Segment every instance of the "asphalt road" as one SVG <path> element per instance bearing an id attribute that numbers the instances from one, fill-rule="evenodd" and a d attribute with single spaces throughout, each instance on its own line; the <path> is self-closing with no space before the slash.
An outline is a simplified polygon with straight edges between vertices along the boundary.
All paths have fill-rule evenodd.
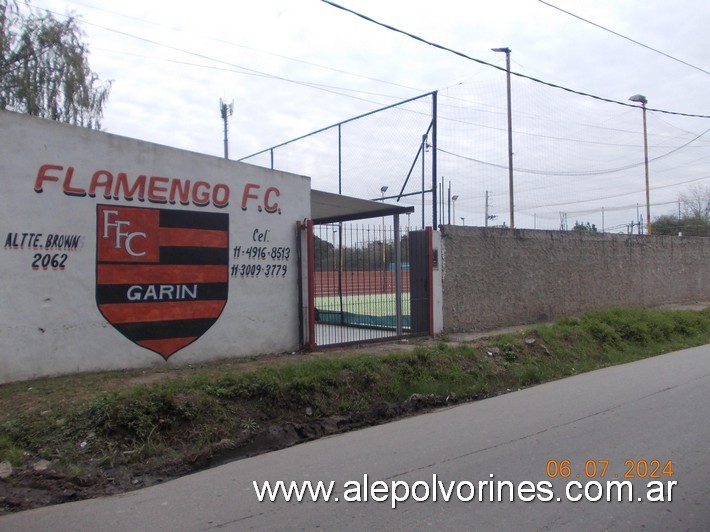
<path id="1" fill-rule="evenodd" d="M 123 530 L 199 531 L 204 530 L 316 530 L 710 530 L 710 345 L 589 373 L 486 400 L 313 442 L 219 467 L 161 485 L 119 496 L 43 508 L 0 518 L 0 530 L 36 531 Z M 268 481 L 335 481 L 332 497 L 338 497 L 340 502 L 304 502 L 258 502 L 253 483 Z M 410 500 L 392 505 L 392 498 L 374 503 L 373 499 L 385 494 L 371 490 L 375 481 L 383 481 L 391 494 L 393 482 L 406 482 L 424 502 Z M 634 489 L 631 503 L 626 498 L 631 490 L 625 488 L 623 502 L 605 502 L 606 482 L 629 480 Z M 508 484 L 502 484 L 504 502 L 490 501 L 488 485 L 478 482 L 509 481 L 514 491 L 514 502 L 510 502 Z M 364 494 L 350 480 L 363 484 L 367 474 L 368 502 L 346 502 Z M 647 489 L 650 481 L 662 483 L 663 493 Z M 590 498 L 603 497 L 599 502 L 584 501 L 584 485 Z M 441 500 L 453 481 L 450 502 Z M 395 493 L 404 496 L 406 486 L 398 483 Z M 647 496 L 664 498 L 664 502 L 650 502 Z M 568 501 L 566 487 L 571 481 L 569 495 L 579 502 Z"/>

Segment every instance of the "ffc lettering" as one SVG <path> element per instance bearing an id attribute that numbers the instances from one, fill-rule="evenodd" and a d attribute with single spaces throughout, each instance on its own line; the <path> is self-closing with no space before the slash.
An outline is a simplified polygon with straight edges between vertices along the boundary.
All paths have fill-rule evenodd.
<path id="1" fill-rule="evenodd" d="M 125 249 L 128 254 L 134 257 L 141 257 L 146 255 L 145 251 L 138 252 L 134 250 L 131 243 L 133 239 L 137 237 L 146 238 L 146 233 L 138 231 L 132 232 L 124 232 L 122 229 L 125 225 L 127 230 L 131 226 L 131 221 L 121 221 L 111 222 L 112 216 L 118 216 L 118 210 L 103 210 L 104 217 L 103 224 L 103 238 L 110 238 L 110 228 L 115 227 L 115 233 L 114 248 L 118 250 L 123 248 L 122 242 L 125 240 Z"/>

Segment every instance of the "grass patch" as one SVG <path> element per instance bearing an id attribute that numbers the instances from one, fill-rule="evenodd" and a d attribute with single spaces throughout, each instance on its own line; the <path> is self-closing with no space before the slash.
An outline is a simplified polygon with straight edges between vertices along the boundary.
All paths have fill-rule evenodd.
<path id="1" fill-rule="evenodd" d="M 142 372 L 117 372 L 46 379 L 0 386 L 0 459 L 16 468 L 29 467 L 40 459 L 50 460 L 52 468 L 86 484 L 97 472 L 124 466 L 134 475 L 149 470 L 155 472 L 177 463 L 184 465 L 181 473 L 204 466 L 205 458 L 233 452 L 243 447 L 259 452 L 259 438 L 271 427 L 289 425 L 304 439 L 320 435 L 311 428 L 339 420 L 333 431 L 380 422 L 421 408 L 475 399 L 665 352 L 710 343 L 710 311 L 681 311 L 616 308 L 560 320 L 552 325 L 532 327 L 518 333 L 490 337 L 471 344 L 454 344 L 442 341 L 418 346 L 411 351 L 378 356 L 356 355 L 269 366 L 250 371 L 236 371 L 228 364 L 175 370 L 156 382 L 133 384 Z"/>

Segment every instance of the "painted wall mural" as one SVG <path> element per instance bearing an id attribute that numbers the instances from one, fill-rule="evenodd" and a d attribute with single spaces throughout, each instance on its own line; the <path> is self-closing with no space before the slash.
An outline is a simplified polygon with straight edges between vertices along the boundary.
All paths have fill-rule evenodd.
<path id="1" fill-rule="evenodd" d="M 140 367 L 160 361 L 191 363 L 232 356 L 242 356 L 298 349 L 299 326 L 296 221 L 310 217 L 310 182 L 307 178 L 7 112 L 0 112 L 0 178 L 7 187 L 0 199 L 0 235 L 4 237 L 0 294 L 0 382 L 71 372 Z"/>
<path id="2" fill-rule="evenodd" d="M 229 215 L 225 213 L 195 212 L 173 210 L 97 205 L 96 300 L 102 315 L 122 334 L 137 344 L 160 354 L 166 359 L 175 352 L 198 339 L 215 323 L 224 308 L 228 298 L 229 252 Z"/>

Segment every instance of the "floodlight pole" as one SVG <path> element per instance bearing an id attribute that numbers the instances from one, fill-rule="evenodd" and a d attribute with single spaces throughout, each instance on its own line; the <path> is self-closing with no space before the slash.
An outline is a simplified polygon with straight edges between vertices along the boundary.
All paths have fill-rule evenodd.
<path id="1" fill-rule="evenodd" d="M 492 48 L 491 51 L 505 53 L 506 57 L 507 102 L 508 142 L 508 157 L 509 179 L 509 199 L 510 221 L 510 228 L 514 230 L 514 191 L 513 168 L 512 126 L 511 89 L 511 79 L 510 58 L 511 50 L 507 47 L 501 48 Z"/>
<path id="2" fill-rule="evenodd" d="M 233 103 L 227 104 L 220 99 L 220 111 L 224 124 L 224 158 L 228 160 L 228 117 L 233 114 Z"/>
<path id="3" fill-rule="evenodd" d="M 426 228 L 425 219 L 425 156 L 427 144 L 427 136 L 426 134 L 422 136 L 422 146 L 421 150 L 422 156 L 422 183 L 421 187 L 422 221 L 422 228 Z M 433 220 L 433 224 L 435 224 L 435 220 Z"/>

